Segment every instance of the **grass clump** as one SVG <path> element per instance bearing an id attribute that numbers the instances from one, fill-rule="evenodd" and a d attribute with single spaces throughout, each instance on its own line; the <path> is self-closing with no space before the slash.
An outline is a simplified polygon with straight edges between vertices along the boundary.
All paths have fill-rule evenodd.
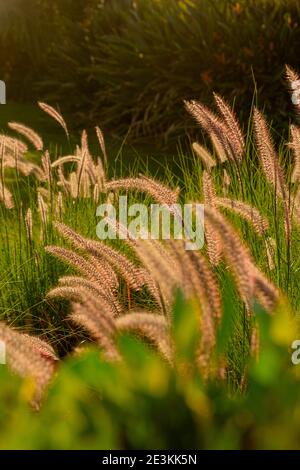
<path id="1" fill-rule="evenodd" d="M 73 391 L 70 396 L 76 410 L 79 400 L 88 416 L 90 403 L 84 380 L 94 389 L 97 373 L 88 374 L 97 366 L 104 375 L 100 387 L 95 390 L 93 403 L 99 403 L 99 392 L 103 401 L 98 410 L 111 432 L 103 440 L 107 445 L 124 447 L 143 446 L 147 439 L 156 447 L 171 446 L 169 426 L 176 430 L 185 425 L 194 430 L 192 442 L 195 447 L 218 446 L 248 448 L 257 445 L 260 433 L 268 420 L 275 426 L 287 425 L 287 418 L 282 406 L 274 397 L 274 388 L 282 381 L 280 392 L 285 398 L 289 386 L 298 390 L 298 379 L 289 365 L 291 346 L 298 332 L 299 286 L 299 135 L 297 125 L 291 126 L 291 141 L 287 151 L 293 163 L 283 163 L 283 151 L 277 152 L 266 120 L 258 109 L 253 109 L 253 131 L 245 135 L 235 115 L 223 98 L 214 94 L 217 114 L 198 101 L 186 101 L 186 108 L 209 137 L 211 146 L 194 145 L 192 173 L 185 158 L 179 177 L 161 181 L 149 175 L 108 176 L 109 161 L 102 132 L 98 127 L 95 132 L 98 142 L 97 156 L 92 155 L 87 131 L 82 131 L 80 143 L 67 155 L 51 155 L 40 136 L 28 126 L 14 122 L 8 123 L 15 136 L 2 135 L 1 212 L 7 223 L 2 226 L 4 276 L 3 280 L 0 340 L 6 343 L 8 361 L 11 369 L 32 382 L 26 396 L 36 408 L 40 407 L 51 382 L 49 406 L 52 410 L 51 393 L 58 394 L 61 379 L 69 388 L 68 373 L 83 392 L 83 402 Z M 163 203 L 184 232 L 183 239 L 154 240 L 133 237 L 123 224 L 118 225 L 107 215 L 105 221 L 120 234 L 126 234 L 126 239 L 108 243 L 95 237 L 97 204 L 107 201 L 116 203 L 123 193 L 130 195 L 130 202 Z M 205 245 L 203 250 L 185 250 L 188 238 L 184 221 L 173 205 L 191 202 L 205 204 Z M 144 429 L 142 425 L 130 435 L 135 413 L 128 404 L 137 398 L 148 420 L 147 403 L 152 403 L 159 413 L 168 400 L 183 408 L 180 416 L 165 422 L 156 437 L 156 418 L 151 421 L 152 428 Z M 265 395 L 274 401 L 279 416 L 275 419 L 265 412 L 261 420 L 254 408 L 255 397 L 262 409 Z M 40 107 L 62 127 L 72 146 L 66 122 L 56 109 L 40 102 Z M 247 406 L 249 420 L 243 418 L 235 435 L 236 424 L 229 423 L 223 405 L 237 420 L 243 406 Z M 294 446 L 297 438 L 297 416 L 284 446 Z M 100 429 L 93 420 L 88 423 L 94 431 L 83 446 L 92 447 Z M 131 379 L 141 367 L 145 369 L 148 379 L 144 384 Z M 55 436 L 44 436 L 35 445 L 54 446 Z M 135 336 L 143 346 L 122 342 L 123 333 Z M 101 360 L 87 350 L 91 342 L 101 351 Z M 223 426 L 231 429 L 227 439 L 222 439 L 219 433 Z M 122 387 L 122 392 L 110 396 L 112 383 Z M 118 425 L 112 424 L 112 417 L 121 407 Z M 269 446 L 268 436 L 263 435 L 261 447 Z M 58 447 L 72 445 L 67 437 Z M 208 426 L 213 434 L 206 436 L 202 429 Z M 186 441 L 178 436 L 178 446 L 186 446 Z M 34 424 L 39 430 L 40 422 L 38 417 Z M 280 379 L 285 367 L 286 376 Z M 142 401 L 145 393 L 149 400 Z M 129 416 L 130 425 L 124 424 Z"/>

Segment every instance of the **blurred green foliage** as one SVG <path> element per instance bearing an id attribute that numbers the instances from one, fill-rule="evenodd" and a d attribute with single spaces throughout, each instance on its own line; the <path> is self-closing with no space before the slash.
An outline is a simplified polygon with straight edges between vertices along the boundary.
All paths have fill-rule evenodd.
<path id="1" fill-rule="evenodd" d="M 166 364 L 148 347 L 132 337 L 122 336 L 119 345 L 125 360 L 119 364 L 105 363 L 96 349 L 90 349 L 64 361 L 61 366 L 40 412 L 32 412 L 26 402 L 31 396 L 33 390 L 31 381 L 20 382 L 9 374 L 5 367 L 1 365 L 0 440 L 2 449 L 147 449 L 155 448 L 224 449 L 276 449 L 299 448 L 300 436 L 300 410 L 299 401 L 300 383 L 299 366 L 292 366 L 290 345 L 297 335 L 297 330 L 287 312 L 287 306 L 283 304 L 272 318 L 257 308 L 256 314 L 260 327 L 262 341 L 261 356 L 258 362 L 249 359 L 244 372 L 248 379 L 247 391 L 230 391 L 224 382 L 217 381 L 203 382 L 193 361 L 194 350 L 192 341 L 197 313 L 192 303 L 186 304 L 179 294 L 174 314 L 174 335 L 176 348 L 175 363 L 173 368 Z M 225 312 L 225 317 L 231 315 L 230 309 Z"/>
<path id="2" fill-rule="evenodd" d="M 132 137 L 146 135 L 168 136 L 190 130 L 193 124 L 182 107 L 182 99 L 199 98 L 208 104 L 211 100 L 211 91 L 215 90 L 231 101 L 236 100 L 242 116 L 247 119 L 254 91 L 272 116 L 276 124 L 282 126 L 291 112 L 292 106 L 282 88 L 282 76 L 285 62 L 299 69 L 300 21 L 300 3 L 296 0 L 239 0 L 135 0 L 116 0 L 10 0 L 2 0 L 0 8 L 0 47 L 1 52 L 0 75 L 8 84 L 8 100 L 15 98 L 30 100 L 41 98 L 61 105 L 63 111 L 68 109 L 77 115 L 75 121 L 98 122 L 124 136 L 130 127 Z"/>

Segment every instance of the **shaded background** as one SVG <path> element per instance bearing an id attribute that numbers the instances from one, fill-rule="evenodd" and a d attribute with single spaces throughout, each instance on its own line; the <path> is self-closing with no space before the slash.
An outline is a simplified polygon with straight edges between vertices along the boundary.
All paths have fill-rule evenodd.
<path id="1" fill-rule="evenodd" d="M 128 137 L 133 140 L 157 137 L 156 142 L 163 144 L 171 138 L 193 132 L 194 124 L 183 108 L 182 99 L 197 98 L 210 105 L 213 91 L 220 93 L 235 105 L 242 121 L 247 121 L 253 98 L 272 117 L 274 126 L 282 134 L 282 128 L 286 129 L 292 112 L 292 106 L 283 80 L 284 66 L 287 63 L 299 70 L 300 20 L 300 3 L 296 0 L 255 0 L 251 1 L 211 0 L 12 0 L 0 0 L 0 78 L 6 81 L 8 103 L 32 103 L 40 99 L 60 107 L 74 127 L 92 126 L 98 123 L 112 135 Z"/>

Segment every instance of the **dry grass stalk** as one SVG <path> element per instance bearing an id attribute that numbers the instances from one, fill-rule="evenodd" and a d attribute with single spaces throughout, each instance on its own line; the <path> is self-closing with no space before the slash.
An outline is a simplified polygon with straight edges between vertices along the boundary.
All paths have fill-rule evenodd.
<path id="1" fill-rule="evenodd" d="M 65 276 L 59 279 L 59 284 L 64 287 L 69 287 L 74 288 L 83 287 L 85 291 L 90 291 L 91 295 L 95 297 L 101 297 L 107 300 L 110 304 L 114 311 L 113 315 L 118 315 L 122 312 L 122 308 L 118 301 L 117 297 L 117 293 L 114 288 L 109 287 L 105 284 L 105 280 L 100 286 L 100 283 L 78 276 Z"/>
<path id="2" fill-rule="evenodd" d="M 213 113 L 205 106 L 201 103 L 196 101 L 184 102 L 188 111 L 208 134 L 214 146 L 222 163 L 223 162 L 228 159 L 238 162 L 242 157 L 240 149 L 240 143 L 232 133 L 223 119 Z"/>
<path id="3" fill-rule="evenodd" d="M 221 259 L 222 251 L 222 245 L 218 234 L 215 229 L 208 220 L 205 220 L 205 236 L 207 244 L 207 251 L 210 261 L 214 267 L 218 265 Z M 209 172 L 205 171 L 203 173 L 203 186 L 204 200 L 205 206 L 216 207 L 217 202 L 217 198 L 211 175 Z"/>
<path id="4" fill-rule="evenodd" d="M 69 178 L 69 186 L 70 194 L 72 198 L 77 199 L 79 194 L 79 185 L 78 178 L 76 172 L 71 172 Z"/>
<path id="5" fill-rule="evenodd" d="M 178 191 L 173 191 L 168 187 L 150 178 L 143 176 L 138 177 L 140 178 L 126 178 L 108 182 L 105 185 L 106 191 L 117 190 L 121 189 L 128 190 L 135 190 L 148 193 L 155 200 L 159 203 L 169 205 L 176 204 L 178 200 Z"/>
<path id="6" fill-rule="evenodd" d="M 94 186 L 93 193 L 93 199 L 96 204 L 99 202 L 100 194 L 100 192 L 98 183 L 97 182 Z"/>
<path id="7" fill-rule="evenodd" d="M 276 243 L 274 239 L 270 237 L 268 237 L 265 241 L 267 257 L 268 265 L 270 271 L 274 270 L 275 268 L 275 253 Z"/>
<path id="8" fill-rule="evenodd" d="M 30 208 L 29 208 L 26 213 L 25 218 L 25 224 L 26 232 L 29 243 L 30 244 L 32 244 L 33 236 L 32 238 L 33 233 L 32 220 L 32 212 Z"/>
<path id="9" fill-rule="evenodd" d="M 42 164 L 42 170 L 44 175 L 44 179 L 48 184 L 49 190 L 51 190 L 52 186 L 53 177 L 52 176 L 52 169 L 50 157 L 48 150 L 42 156 L 41 160 Z"/>
<path id="10" fill-rule="evenodd" d="M 101 291 L 101 285 L 99 288 L 99 283 L 92 281 L 85 280 L 84 278 L 78 278 L 77 282 L 75 282 L 76 277 L 72 277 L 72 279 L 68 281 L 68 285 L 63 285 L 50 290 L 47 294 L 47 298 L 63 298 L 80 303 L 85 304 L 93 299 L 94 304 L 101 301 L 100 311 L 105 308 L 106 313 L 112 317 L 118 316 L 120 312 L 120 308 L 117 302 L 111 295 L 110 291 L 103 289 Z M 97 287 L 97 292 L 95 295 L 95 287 Z M 61 284 L 65 280 L 62 277 Z M 94 289 L 91 287 L 94 285 Z"/>
<path id="11" fill-rule="evenodd" d="M 102 349 L 106 359 L 110 361 L 115 361 L 120 359 L 120 356 L 116 346 L 114 337 L 116 329 L 114 321 L 102 306 L 103 299 L 100 299 L 96 304 L 93 300 L 87 300 L 83 305 L 79 303 L 72 303 L 72 311 L 70 318 L 73 322 L 86 329 L 93 338 L 95 339 Z"/>
<path id="12" fill-rule="evenodd" d="M 222 314 L 222 305 L 220 292 L 218 284 L 205 258 L 198 252 L 190 252 L 183 254 L 187 259 L 182 258 L 182 263 L 184 267 L 183 272 L 183 279 L 188 279 L 188 274 L 190 278 L 184 290 L 186 298 L 192 297 L 198 300 L 200 317 L 199 332 L 200 337 L 197 358 L 203 375 L 209 374 L 211 363 L 212 353 L 216 343 L 216 336 Z"/>
<path id="13" fill-rule="evenodd" d="M 107 283 L 105 281 L 101 275 L 99 271 L 92 262 L 85 258 L 70 250 L 60 247 L 48 246 L 44 249 L 49 253 L 55 256 L 65 262 L 71 265 L 88 279 L 94 282 L 101 287 L 101 286 L 108 287 Z M 113 281 L 113 286 L 115 286 L 112 278 L 108 276 L 110 283 L 110 286 Z"/>
<path id="14" fill-rule="evenodd" d="M 65 194 L 67 194 L 69 193 L 70 185 L 69 181 L 67 181 L 65 177 L 64 172 L 62 165 L 61 164 L 58 168 L 57 172 L 58 176 L 58 186 L 63 190 Z"/>
<path id="15" fill-rule="evenodd" d="M 50 344 L 42 340 L 38 337 L 36 336 L 32 336 L 28 334 L 23 334 L 23 339 L 29 343 L 27 344 L 29 344 L 34 347 L 34 349 L 38 351 L 41 356 L 47 359 L 54 361 L 58 361 L 58 358 L 54 350 Z"/>
<path id="16" fill-rule="evenodd" d="M 81 138 L 81 149 L 82 161 L 85 162 L 87 168 L 89 168 L 93 166 L 93 160 L 89 150 L 88 141 L 88 136 L 86 130 L 83 130 Z"/>
<path id="17" fill-rule="evenodd" d="M 217 154 L 221 162 L 227 161 L 228 156 L 231 157 L 231 152 L 228 143 L 224 137 L 222 123 L 220 119 L 215 115 L 207 108 L 199 102 L 195 101 L 191 101 L 189 102 L 185 102 L 186 109 L 194 118 L 206 132 L 210 138 L 217 152 Z"/>
<path id="18" fill-rule="evenodd" d="M 231 182 L 230 176 L 229 176 L 227 171 L 224 168 L 223 175 L 223 183 L 222 187 L 223 189 L 223 193 L 226 197 L 228 195 L 229 191 L 229 189 Z"/>
<path id="19" fill-rule="evenodd" d="M 65 261 L 70 263 L 90 280 L 96 282 L 101 289 L 103 288 L 112 292 L 112 293 L 116 293 L 119 287 L 119 284 L 117 276 L 114 270 L 105 258 L 97 256 L 97 250 L 93 249 L 87 249 L 89 257 L 85 258 L 69 250 L 57 247 L 46 247 L 46 250 L 56 256 Z M 67 226 L 66 230 L 62 229 L 65 237 L 82 250 L 85 244 L 76 245 L 76 240 L 72 239 L 69 235 L 70 232 L 67 232 L 67 228 L 71 231 Z"/>
<path id="20" fill-rule="evenodd" d="M 67 163 L 79 163 L 81 160 L 81 158 L 77 156 L 72 155 L 68 155 L 68 156 L 61 157 L 56 160 L 51 164 L 52 168 L 55 168 L 63 165 Z"/>
<path id="21" fill-rule="evenodd" d="M 32 129 L 20 123 L 14 122 L 9 122 L 8 125 L 12 130 L 14 130 L 28 139 L 38 151 L 44 150 L 43 149 L 44 145 L 41 137 Z"/>
<path id="22" fill-rule="evenodd" d="M 69 134 L 66 123 L 64 119 L 61 114 L 57 111 L 51 106 L 47 104 L 42 102 L 38 102 L 39 107 L 46 113 L 59 123 L 64 130 L 68 138 L 69 138 Z"/>
<path id="23" fill-rule="evenodd" d="M 108 288 L 115 294 L 118 290 L 119 286 L 119 282 L 118 277 L 114 269 L 108 261 L 103 257 L 102 258 L 98 256 L 93 252 L 88 255 L 88 259 L 90 263 L 94 266 L 103 280 L 103 284 Z"/>
<path id="24" fill-rule="evenodd" d="M 141 268 L 134 268 L 131 270 L 137 269 L 135 276 L 135 283 L 138 278 L 139 284 L 132 285 L 132 284 L 129 278 L 129 287 L 132 287 L 136 290 L 140 290 L 140 287 L 145 286 L 156 302 L 159 307 L 164 310 L 162 295 L 161 289 L 158 288 L 158 283 L 153 274 L 153 272 L 150 273 L 146 263 L 144 262 L 145 269 Z M 141 233 L 142 239 L 143 241 L 134 239 L 128 229 L 121 224 L 106 218 L 107 223 L 113 227 L 120 238 L 122 237 L 133 250 L 140 259 L 141 262 L 143 258 L 143 250 L 144 244 L 143 242 L 149 239 L 148 233 Z M 176 266 L 174 265 L 174 261 L 168 249 L 161 243 L 155 240 L 149 240 L 149 244 L 151 245 L 151 250 L 158 253 L 158 258 L 168 264 L 176 271 Z M 125 280 L 127 275 L 125 272 L 120 272 Z M 115 269 L 118 269 L 117 265 Z M 165 300 L 165 306 L 166 304 L 166 298 Z"/>
<path id="25" fill-rule="evenodd" d="M 294 82 L 300 80 L 300 77 L 296 71 L 291 67 L 287 65 L 286 66 L 286 78 L 288 82 L 292 84 Z M 294 89 L 293 87 L 292 89 Z"/>
<path id="26" fill-rule="evenodd" d="M 265 310 L 272 314 L 278 301 L 279 297 L 279 290 L 261 273 L 255 265 L 254 268 L 254 289 L 255 295 Z"/>
<path id="27" fill-rule="evenodd" d="M 102 161 L 99 157 L 97 160 L 97 164 L 95 165 L 94 166 L 94 170 L 95 178 L 100 190 L 102 191 L 104 188 L 104 187 L 106 180 L 106 176 L 105 171 L 103 166 Z"/>
<path id="28" fill-rule="evenodd" d="M 269 224 L 266 218 L 262 216 L 260 212 L 255 208 L 250 205 L 240 201 L 229 198 L 223 198 L 216 198 L 216 205 L 219 207 L 229 209 L 249 222 L 258 235 L 263 236 L 269 228 Z"/>
<path id="29" fill-rule="evenodd" d="M 205 300 L 205 306 L 207 309 L 207 313 L 213 320 L 216 328 L 218 326 L 222 315 L 222 304 L 220 291 L 218 283 L 206 259 L 197 251 L 192 251 L 186 254 L 191 261 L 185 265 L 184 278 L 189 269 L 193 277 L 192 281 L 194 288 L 192 295 L 198 298 L 202 306 Z"/>
<path id="30" fill-rule="evenodd" d="M 215 166 L 216 166 L 216 162 L 215 160 L 207 149 L 195 141 L 192 145 L 192 147 L 195 153 L 201 160 L 205 166 L 205 167 L 208 171 Z"/>
<path id="31" fill-rule="evenodd" d="M 283 171 L 279 164 L 278 157 L 274 148 L 266 121 L 262 114 L 256 109 L 254 111 L 254 120 L 255 132 L 256 140 L 259 152 L 259 155 L 265 175 L 268 181 L 275 187 L 278 194 L 284 201 L 287 196 L 287 189 L 284 182 L 284 178 Z"/>
<path id="32" fill-rule="evenodd" d="M 222 116 L 227 127 L 227 132 L 228 140 L 230 141 L 238 161 L 241 161 L 245 150 L 245 146 L 244 137 L 239 124 L 236 117 L 234 113 L 230 108 L 228 104 L 218 95 L 214 93 L 214 98 L 217 105 L 220 113 Z"/>
<path id="33" fill-rule="evenodd" d="M 210 134 L 210 139 L 217 155 L 221 163 L 223 163 L 227 161 L 227 150 L 224 149 L 224 146 L 220 139 L 215 133 L 211 131 Z"/>
<path id="34" fill-rule="evenodd" d="M 289 201 L 288 203 L 289 193 L 284 180 L 284 173 L 279 163 L 267 125 L 266 121 L 262 114 L 255 108 L 254 113 L 254 123 L 256 140 L 259 152 L 259 155 L 263 170 L 268 181 L 274 186 L 275 190 L 276 198 L 280 198 L 283 202 L 285 219 L 285 227 L 287 239 L 289 240 L 291 231 L 290 220 Z"/>
<path id="35" fill-rule="evenodd" d="M 116 320 L 116 327 L 119 332 L 136 332 L 145 337 L 155 344 L 160 353 L 170 362 L 172 362 L 173 352 L 169 325 L 165 317 L 157 313 L 157 314 L 144 311 L 142 312 L 133 312 L 122 316 Z"/>
<path id="36" fill-rule="evenodd" d="M 79 197 L 89 198 L 92 195 L 95 199 L 97 196 L 97 192 L 103 191 L 103 187 L 106 177 L 102 162 L 100 158 L 97 159 L 97 163 L 94 163 L 93 159 L 88 147 L 88 139 L 86 131 L 83 131 L 81 139 L 81 147 L 77 146 L 76 148 L 75 155 L 71 155 L 59 158 L 54 162 L 52 164 L 52 168 L 58 168 L 58 185 L 63 189 L 65 193 L 70 194 L 75 200 Z M 69 176 L 69 180 L 66 179 L 64 174 L 63 167 L 64 163 L 75 163 L 76 165 L 75 171 L 72 171 Z"/>
<path id="37" fill-rule="evenodd" d="M 49 197 L 49 190 L 45 188 L 40 186 L 40 187 L 37 188 L 37 193 L 41 195 L 44 199 L 48 201 Z"/>
<path id="38" fill-rule="evenodd" d="M 135 290 L 140 290 L 143 286 L 145 281 L 142 270 L 138 267 L 124 255 L 101 241 L 93 241 L 83 237 L 64 224 L 56 223 L 55 225 L 61 234 L 77 248 L 88 252 L 101 260 L 105 259 L 126 281 L 129 286 Z"/>
<path id="39" fill-rule="evenodd" d="M 39 166 L 31 162 L 26 160 L 18 152 L 16 148 L 14 154 L 8 154 L 4 152 L 1 160 L 2 168 L 3 170 L 7 168 L 12 168 L 16 169 L 16 171 L 28 176 L 33 173 L 39 181 L 43 180 L 44 176 L 43 172 Z"/>
<path id="40" fill-rule="evenodd" d="M 96 133 L 100 146 L 102 152 L 104 157 L 105 166 L 107 167 L 108 160 L 105 146 L 105 142 L 103 134 L 100 128 L 98 126 L 94 129 L 96 129 Z"/>
<path id="41" fill-rule="evenodd" d="M 294 157 L 294 165 L 293 172 L 291 178 L 291 182 L 294 183 L 299 183 L 300 181 L 300 128 L 294 125 L 291 125 L 290 129 L 292 140 L 290 144 L 290 146 L 292 149 Z"/>
<path id="42" fill-rule="evenodd" d="M 38 209 L 42 223 L 43 228 L 45 228 L 47 226 L 48 216 L 48 207 L 39 191 L 37 196 L 38 202 Z"/>
<path id="43" fill-rule="evenodd" d="M 13 372 L 23 377 L 28 377 L 33 379 L 35 384 L 35 391 L 33 399 L 33 404 L 38 407 L 46 389 L 55 371 L 57 358 L 51 346 L 37 338 L 22 334 L 17 331 L 12 329 L 3 323 L 0 323 L 0 340 L 3 341 L 6 347 L 6 360 Z"/>
<path id="44" fill-rule="evenodd" d="M 1 144 L 3 144 L 5 148 L 5 151 L 8 152 L 13 155 L 17 154 L 18 155 L 22 155 L 28 151 L 28 147 L 25 143 L 18 139 L 7 136 L 3 134 L 0 134 L 0 140 Z"/>
<path id="45" fill-rule="evenodd" d="M 252 331 L 250 343 L 250 349 L 252 357 L 254 357 L 255 360 L 258 361 L 260 349 L 260 345 L 259 330 L 257 325 L 254 325 Z"/>
<path id="46" fill-rule="evenodd" d="M 14 202 L 12 194 L 4 185 L 0 180 L 0 199 L 4 204 L 7 209 L 12 209 L 14 206 Z"/>
<path id="47" fill-rule="evenodd" d="M 300 226 L 300 187 L 296 192 L 293 203 L 293 208 L 292 206 L 293 211 L 292 213 L 295 223 Z"/>
<path id="48" fill-rule="evenodd" d="M 154 242 L 154 240 L 144 240 L 138 239 L 135 249 L 138 256 L 146 270 L 150 275 L 153 281 L 153 285 L 159 286 L 160 296 L 163 301 L 164 311 L 170 315 L 172 310 L 172 303 L 174 299 L 174 291 L 180 284 L 181 272 L 177 262 L 174 266 L 174 261 L 170 263 L 169 259 L 172 254 L 171 252 L 168 257 L 162 256 L 161 251 Z"/>
<path id="49" fill-rule="evenodd" d="M 56 199 L 55 210 L 55 215 L 58 219 L 62 219 L 62 214 L 63 216 L 64 210 L 63 197 L 61 192 L 59 191 Z"/>
<path id="50" fill-rule="evenodd" d="M 89 154 L 87 151 L 83 151 L 81 160 L 77 167 L 76 171 L 77 191 L 77 196 L 75 197 L 80 197 L 78 196 L 83 195 L 84 191 L 82 189 L 85 184 L 86 174 L 88 162 Z M 72 183 L 71 183 L 71 187 L 72 187 Z M 71 181 L 71 179 L 70 178 L 70 183 Z"/>
<path id="51" fill-rule="evenodd" d="M 208 207 L 206 210 L 206 217 L 219 233 L 222 243 L 222 252 L 228 264 L 232 270 L 235 276 L 240 294 L 248 309 L 250 309 L 254 298 L 258 297 L 266 309 L 271 312 L 277 302 L 279 294 L 277 290 L 256 267 L 248 249 L 242 243 L 239 236 L 227 221 L 214 209 Z"/>

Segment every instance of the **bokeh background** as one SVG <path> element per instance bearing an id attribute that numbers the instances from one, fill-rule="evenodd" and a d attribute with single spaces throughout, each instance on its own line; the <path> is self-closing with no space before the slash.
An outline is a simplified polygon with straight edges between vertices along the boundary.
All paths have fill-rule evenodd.
<path id="1" fill-rule="evenodd" d="M 296 0 L 165 0 L 0 0 L 0 77 L 7 82 L 8 103 L 32 104 L 39 99 L 59 105 L 62 113 L 68 113 L 74 127 L 99 124 L 112 135 L 121 136 L 127 135 L 130 140 L 156 137 L 157 145 L 192 131 L 194 124 L 183 108 L 182 99 L 197 98 L 209 105 L 212 101 L 212 90 L 219 93 L 238 108 L 241 119 L 247 121 L 253 100 L 263 106 L 277 129 L 286 129 L 291 111 L 291 105 L 283 86 L 283 73 L 286 62 L 297 69 L 300 65 L 299 53 L 300 43 L 300 3 Z"/>

